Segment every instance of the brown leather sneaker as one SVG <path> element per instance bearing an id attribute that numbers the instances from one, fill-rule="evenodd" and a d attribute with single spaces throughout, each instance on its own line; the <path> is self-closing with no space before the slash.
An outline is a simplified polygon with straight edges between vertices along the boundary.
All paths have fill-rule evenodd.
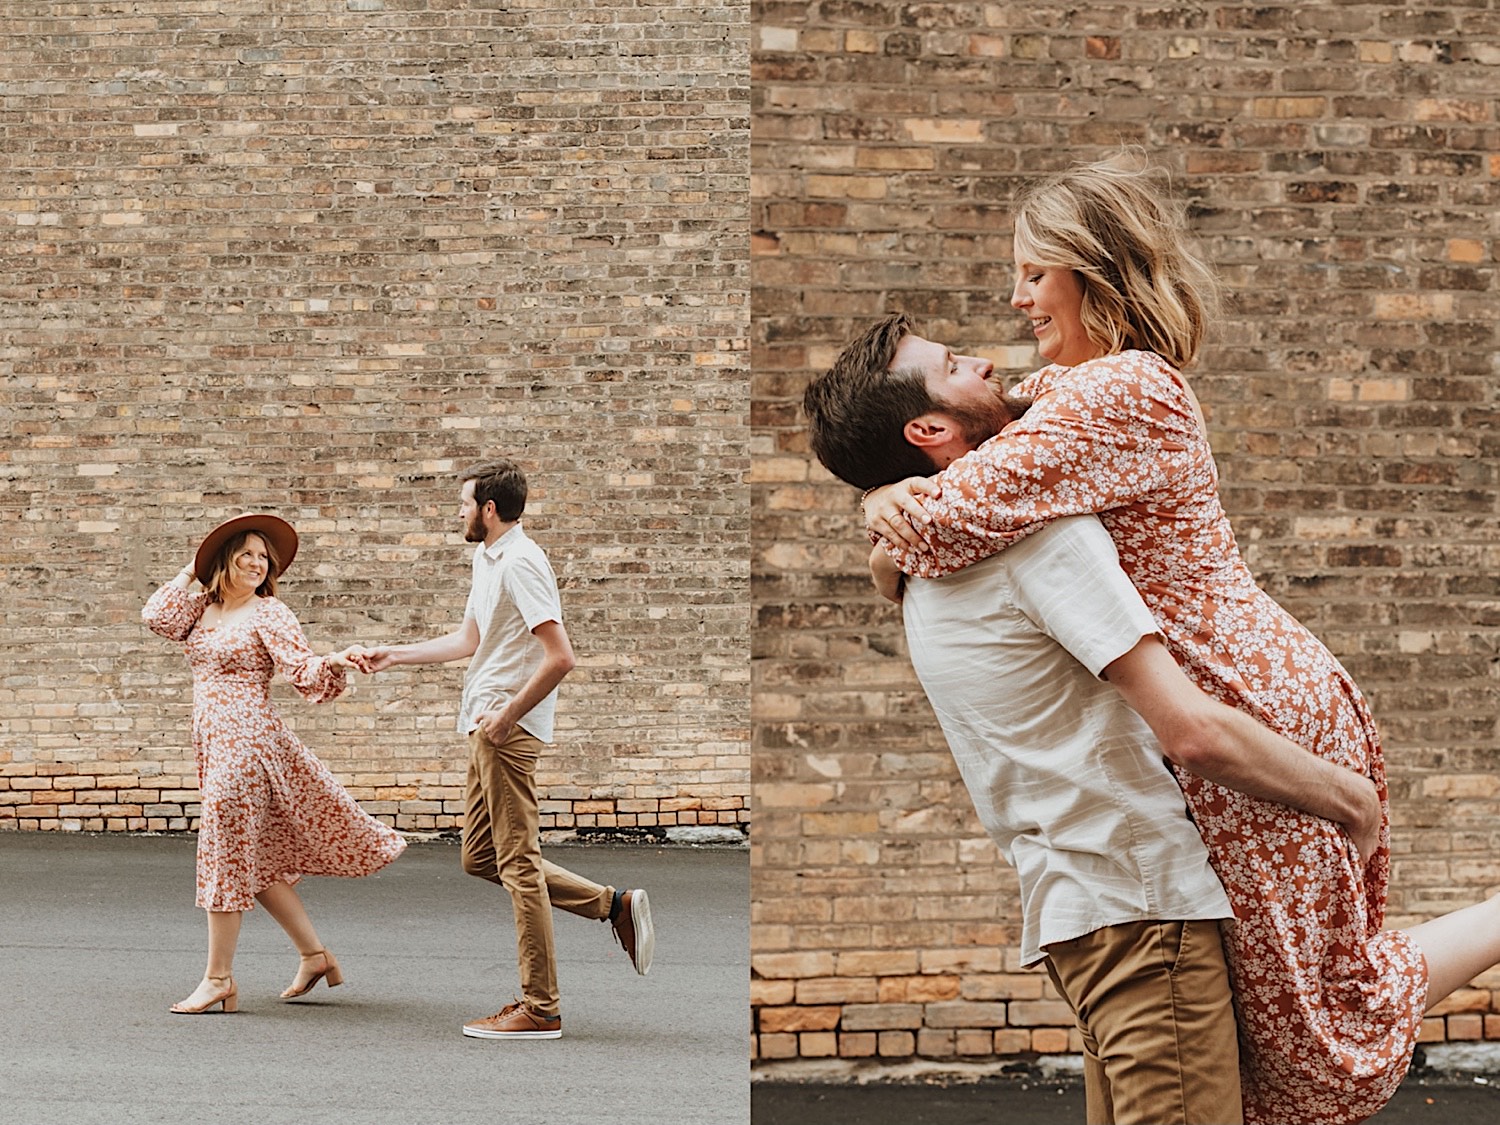
<path id="1" fill-rule="evenodd" d="M 634 889 L 623 893 L 618 913 L 611 923 L 615 938 L 627 954 L 639 975 L 646 975 L 651 967 L 654 951 L 654 931 L 648 898 L 644 889 Z"/>
<path id="2" fill-rule="evenodd" d="M 469 1037 L 498 1039 L 556 1039 L 561 1037 L 561 1021 L 559 1016 L 548 1019 L 535 1014 L 518 1001 L 507 1006 L 498 1013 L 486 1018 L 472 1021 L 463 1025 L 463 1034 Z"/>

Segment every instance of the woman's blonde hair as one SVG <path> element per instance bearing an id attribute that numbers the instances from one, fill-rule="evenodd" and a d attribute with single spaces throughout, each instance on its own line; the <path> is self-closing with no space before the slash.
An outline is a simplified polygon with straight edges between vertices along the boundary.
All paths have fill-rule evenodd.
<path id="1" fill-rule="evenodd" d="M 255 592 L 260 597 L 274 597 L 276 593 L 276 577 L 281 569 L 281 563 L 275 548 L 269 538 L 253 530 L 246 530 L 235 535 L 225 542 L 215 554 L 211 564 L 209 577 L 204 586 L 211 603 L 223 603 L 224 590 L 228 582 L 230 561 L 252 535 L 262 540 L 268 559 L 267 575 Z"/>
<path id="2" fill-rule="evenodd" d="M 1073 269 L 1083 282 L 1082 323 L 1091 340 L 1109 353 L 1135 348 L 1158 353 L 1179 368 L 1196 360 L 1208 320 L 1217 307 L 1218 285 L 1213 272 L 1188 244 L 1182 210 L 1169 197 L 1143 159 L 1127 153 L 1100 162 L 1079 165 L 1022 187 L 1014 206 L 1017 263 Z"/>

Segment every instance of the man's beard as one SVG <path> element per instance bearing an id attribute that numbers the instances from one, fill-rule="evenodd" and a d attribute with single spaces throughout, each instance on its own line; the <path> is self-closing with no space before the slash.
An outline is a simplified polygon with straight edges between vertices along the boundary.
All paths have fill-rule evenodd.
<path id="1" fill-rule="evenodd" d="M 1014 396 L 995 390 L 992 403 L 961 405 L 946 403 L 939 403 L 941 409 L 959 423 L 964 441 L 972 448 L 976 448 L 1000 432 L 1006 425 L 1022 416 L 1031 404 L 1031 399 Z"/>
<path id="2" fill-rule="evenodd" d="M 465 532 L 465 541 L 471 543 L 481 543 L 485 541 L 486 535 L 482 517 L 477 514 L 466 523 Z"/>

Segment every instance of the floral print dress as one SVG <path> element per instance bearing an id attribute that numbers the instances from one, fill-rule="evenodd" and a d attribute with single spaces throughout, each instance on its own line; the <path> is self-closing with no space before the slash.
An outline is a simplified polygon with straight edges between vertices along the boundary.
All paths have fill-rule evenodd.
<path id="1" fill-rule="evenodd" d="M 307 749 L 281 719 L 270 697 L 270 682 L 277 669 L 312 703 L 335 699 L 346 688 L 346 671 L 312 652 L 292 611 L 276 598 L 262 598 L 245 617 L 211 630 L 198 627 L 208 598 L 168 583 L 156 591 L 143 610 L 143 620 L 152 631 L 183 644 L 194 680 L 193 736 L 201 800 L 197 855 L 197 906 L 213 911 L 252 910 L 255 895 L 277 881 L 293 884 L 303 875 L 364 876 L 395 860 L 407 845 L 397 832 L 366 814 L 322 762 Z"/>
<path id="2" fill-rule="evenodd" d="M 1403 931 L 1381 931 L 1389 879 L 1389 811 L 1381 745 L 1367 705 L 1347 672 L 1319 641 L 1257 586 L 1239 553 L 1217 493 L 1217 472 L 1190 393 L 1172 366 L 1154 353 L 1127 351 L 1072 367 L 1048 366 L 1013 388 L 1035 402 L 1021 419 L 937 476 L 942 495 L 925 503 L 935 522 L 926 530 L 933 552 L 891 551 L 908 574 L 937 578 L 997 552 L 1056 517 L 1097 512 L 1117 545 L 1122 565 L 1153 614 L 1174 656 L 1199 687 L 1320 756 L 1373 779 L 1383 810 L 1379 851 L 1363 868 L 1345 832 L 1333 823 L 1232 791 L 1178 769 L 1177 776 L 1236 915 L 1224 932 L 1239 1025 L 1246 1122 L 1321 1125 L 1359 1121 L 1383 1107 L 1407 1072 L 1425 1005 L 1428 969 L 1419 948 Z"/>

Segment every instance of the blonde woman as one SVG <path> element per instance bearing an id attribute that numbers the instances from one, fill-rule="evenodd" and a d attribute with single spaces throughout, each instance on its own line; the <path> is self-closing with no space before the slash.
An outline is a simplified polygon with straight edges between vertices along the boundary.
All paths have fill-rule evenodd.
<path id="1" fill-rule="evenodd" d="M 1381 931 L 1389 879 L 1389 813 L 1381 744 L 1365 701 L 1347 672 L 1317 639 L 1254 584 L 1218 498 L 1216 469 L 1196 401 L 1179 370 L 1195 361 L 1212 308 L 1212 275 L 1187 246 L 1180 218 L 1143 168 L 1112 161 L 1072 169 L 1030 186 L 1015 209 L 1016 282 L 1011 303 L 1028 318 L 1047 366 L 1019 383 L 1010 395 L 1032 403 L 1021 417 L 932 477 L 874 489 L 865 498 L 866 523 L 903 572 L 937 578 L 1000 551 L 1054 519 L 1097 512 L 1176 659 L 1199 686 L 1321 757 L 1370 778 L 1382 802 L 1379 843 L 1367 864 L 1338 825 L 1175 771 L 1237 917 L 1225 934 L 1240 1029 L 1245 1121 L 1339 1123 L 1364 1119 L 1385 1104 L 1406 1074 L 1424 1011 L 1500 959 L 1500 898 L 1403 931 Z M 993 382 L 988 363 L 938 348 L 923 371 L 909 371 L 899 329 L 894 343 L 852 381 L 925 379 L 927 387 Z M 868 474 L 870 433 L 840 449 L 819 451 Z M 921 432 L 897 425 L 891 444 L 921 442 Z"/>
<path id="2" fill-rule="evenodd" d="M 201 798 L 197 856 L 197 905 L 207 911 L 209 943 L 206 973 L 192 993 L 169 1010 L 179 1014 L 237 1011 L 239 994 L 231 971 L 243 914 L 259 902 L 287 934 L 300 956 L 298 971 L 282 999 L 305 995 L 322 979 L 331 987 L 343 982 L 341 967 L 324 946 L 294 886 L 304 874 L 362 876 L 382 868 L 403 851 L 406 842 L 392 829 L 368 816 L 326 768 L 283 723 L 270 699 L 270 683 L 277 670 L 310 702 L 326 702 L 342 694 L 355 648 L 318 657 L 309 646 L 292 611 L 276 597 L 277 581 L 296 555 L 297 536 L 290 524 L 270 514 L 247 514 L 220 524 L 203 539 L 192 563 L 154 593 L 142 612 L 148 628 L 183 645 L 194 679 L 193 737 Z"/>

